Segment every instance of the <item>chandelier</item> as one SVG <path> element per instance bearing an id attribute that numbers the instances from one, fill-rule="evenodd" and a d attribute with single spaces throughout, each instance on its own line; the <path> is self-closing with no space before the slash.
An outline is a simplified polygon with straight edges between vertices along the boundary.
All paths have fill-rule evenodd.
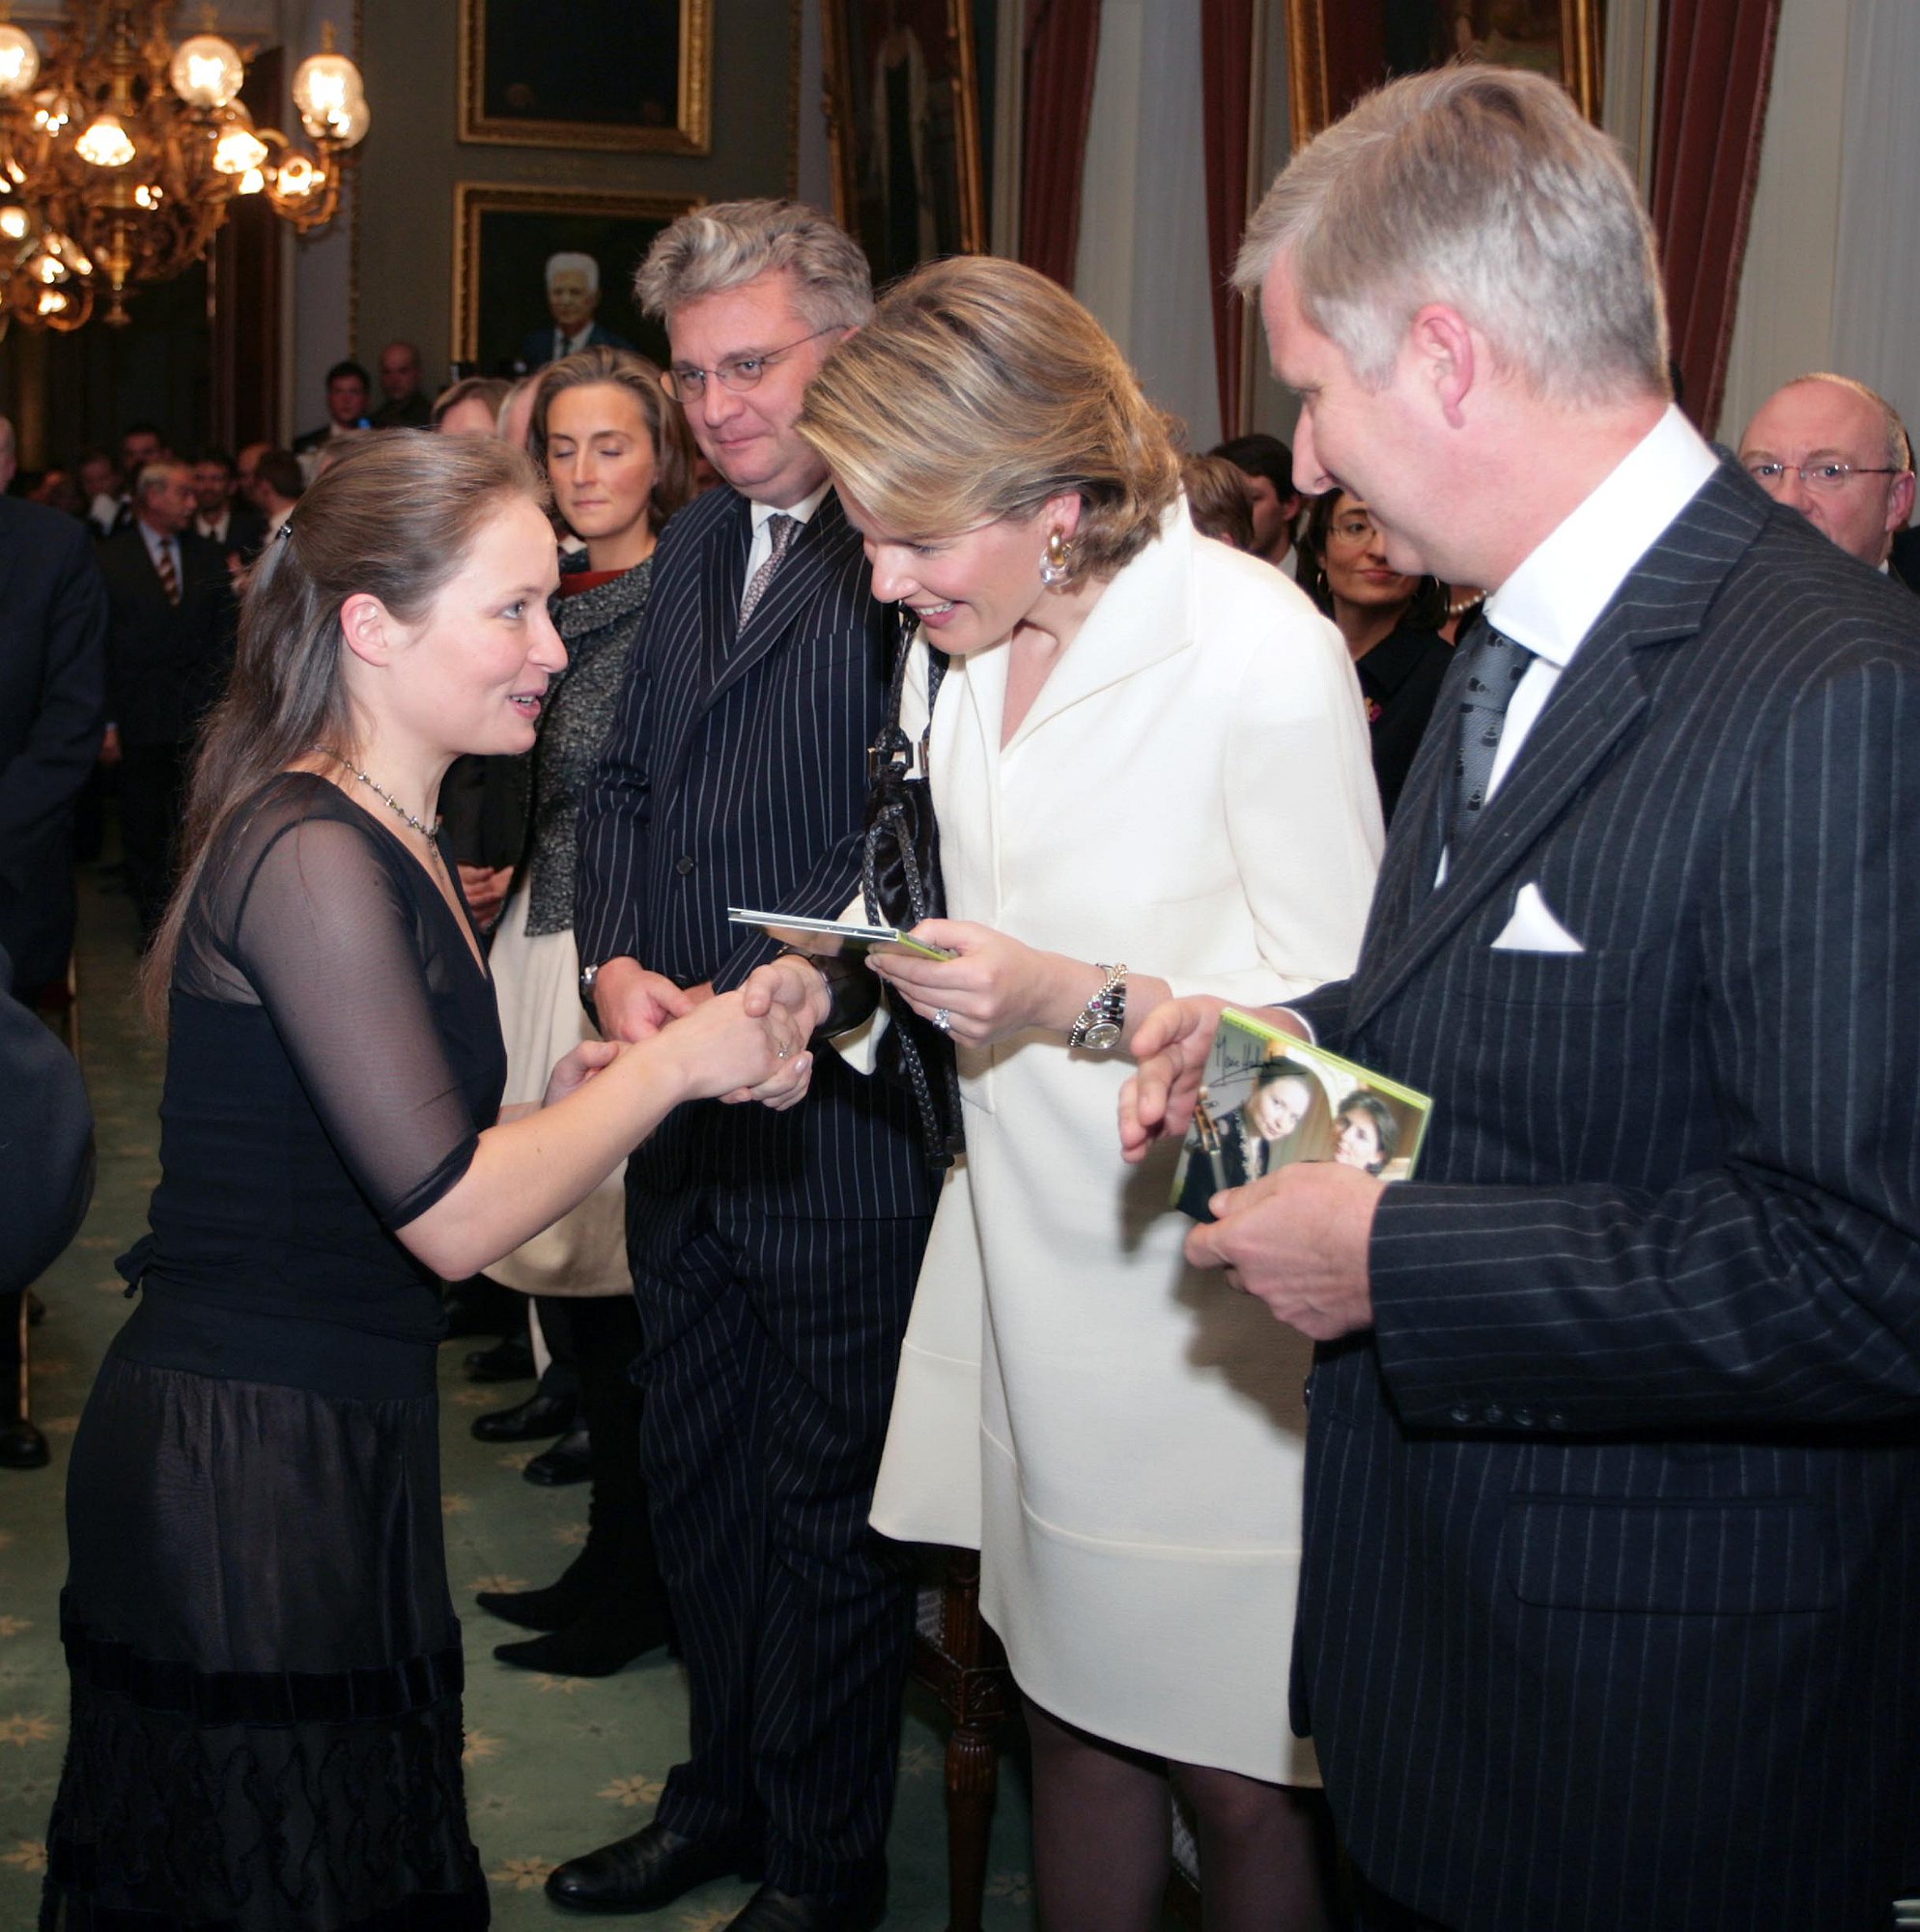
<path id="1" fill-rule="evenodd" d="M 71 331 L 88 322 L 101 297 L 105 323 L 125 326 L 129 289 L 174 276 L 206 255 L 236 196 L 260 195 L 300 234 L 321 228 L 337 213 L 344 168 L 371 121 L 359 71 L 325 35 L 322 52 L 301 63 L 291 90 L 311 152 L 272 128 L 257 128 L 239 97 L 246 70 L 240 50 L 210 28 L 173 45 L 166 31 L 174 0 L 68 0 L 67 20 L 54 30 L 44 61 L 32 37 L 0 14 L 0 305 L 21 325 Z"/>

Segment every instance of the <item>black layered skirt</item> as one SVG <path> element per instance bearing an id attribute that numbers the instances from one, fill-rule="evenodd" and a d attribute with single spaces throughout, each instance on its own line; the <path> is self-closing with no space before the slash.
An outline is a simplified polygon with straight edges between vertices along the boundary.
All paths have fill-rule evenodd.
<path id="1" fill-rule="evenodd" d="M 71 1733 L 50 1828 L 42 1932 L 462 1932 L 489 1921 L 487 1888 L 466 1827 L 462 1771 L 462 1653 L 444 1566 L 432 1350 L 331 1335 L 304 1339 L 300 1323 L 249 1322 L 148 1297 L 104 1362 L 74 1443 L 68 1496 L 71 1565 L 61 1620 L 71 1683 Z M 268 1379 L 276 1350 L 315 1388 Z"/>

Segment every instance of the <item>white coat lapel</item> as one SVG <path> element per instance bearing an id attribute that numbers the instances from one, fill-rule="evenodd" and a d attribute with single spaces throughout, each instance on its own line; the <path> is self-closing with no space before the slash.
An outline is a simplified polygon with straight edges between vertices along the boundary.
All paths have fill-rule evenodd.
<path id="1" fill-rule="evenodd" d="M 1045 728 L 1050 721 L 1090 696 L 1189 647 L 1191 640 L 1194 533 L 1183 498 L 1177 497 L 1162 518 L 1161 536 L 1116 575 L 1049 676 L 1006 748 L 1010 752 Z"/>

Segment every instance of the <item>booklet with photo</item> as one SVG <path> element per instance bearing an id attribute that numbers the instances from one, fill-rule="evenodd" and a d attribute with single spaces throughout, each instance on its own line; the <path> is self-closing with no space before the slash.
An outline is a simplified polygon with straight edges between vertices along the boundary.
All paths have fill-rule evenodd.
<path id="1" fill-rule="evenodd" d="M 1172 1204 L 1200 1221 L 1214 1219 L 1207 1205 L 1213 1195 L 1298 1160 L 1329 1160 L 1357 1167 L 1389 1180 L 1406 1179 L 1413 1172 L 1432 1106 L 1429 1097 L 1230 1007 L 1223 1012 L 1176 1174 Z"/>
<path id="2" fill-rule="evenodd" d="M 892 927 L 729 907 L 730 922 L 757 926 L 792 949 L 819 956 L 837 956 L 862 952 L 878 947 L 890 946 L 932 959 L 950 959 L 958 955 L 952 951 L 919 942 Z"/>

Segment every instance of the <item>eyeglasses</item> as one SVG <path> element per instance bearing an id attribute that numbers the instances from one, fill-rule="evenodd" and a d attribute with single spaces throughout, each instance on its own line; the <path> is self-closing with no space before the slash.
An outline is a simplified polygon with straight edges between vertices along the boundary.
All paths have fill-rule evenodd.
<path id="1" fill-rule="evenodd" d="M 1350 513 L 1331 525 L 1329 534 L 1348 544 L 1358 545 L 1366 543 L 1376 534 L 1376 526 L 1369 516 Z"/>
<path id="2" fill-rule="evenodd" d="M 767 370 L 794 350 L 825 334 L 843 329 L 847 326 L 835 324 L 815 331 L 775 351 L 727 357 L 712 370 L 687 365 L 675 365 L 661 374 L 661 383 L 667 393 L 683 403 L 698 401 L 704 396 L 709 376 L 717 377 L 725 389 L 739 393 L 752 388 L 760 382 Z"/>
<path id="3" fill-rule="evenodd" d="M 1764 489 L 1776 494 L 1789 474 L 1797 475 L 1806 490 L 1823 493 L 1839 493 L 1853 476 L 1906 474 L 1902 468 L 1869 468 L 1829 460 L 1800 465 L 1785 464 L 1775 461 L 1750 463 L 1746 467 L 1748 474 Z"/>

